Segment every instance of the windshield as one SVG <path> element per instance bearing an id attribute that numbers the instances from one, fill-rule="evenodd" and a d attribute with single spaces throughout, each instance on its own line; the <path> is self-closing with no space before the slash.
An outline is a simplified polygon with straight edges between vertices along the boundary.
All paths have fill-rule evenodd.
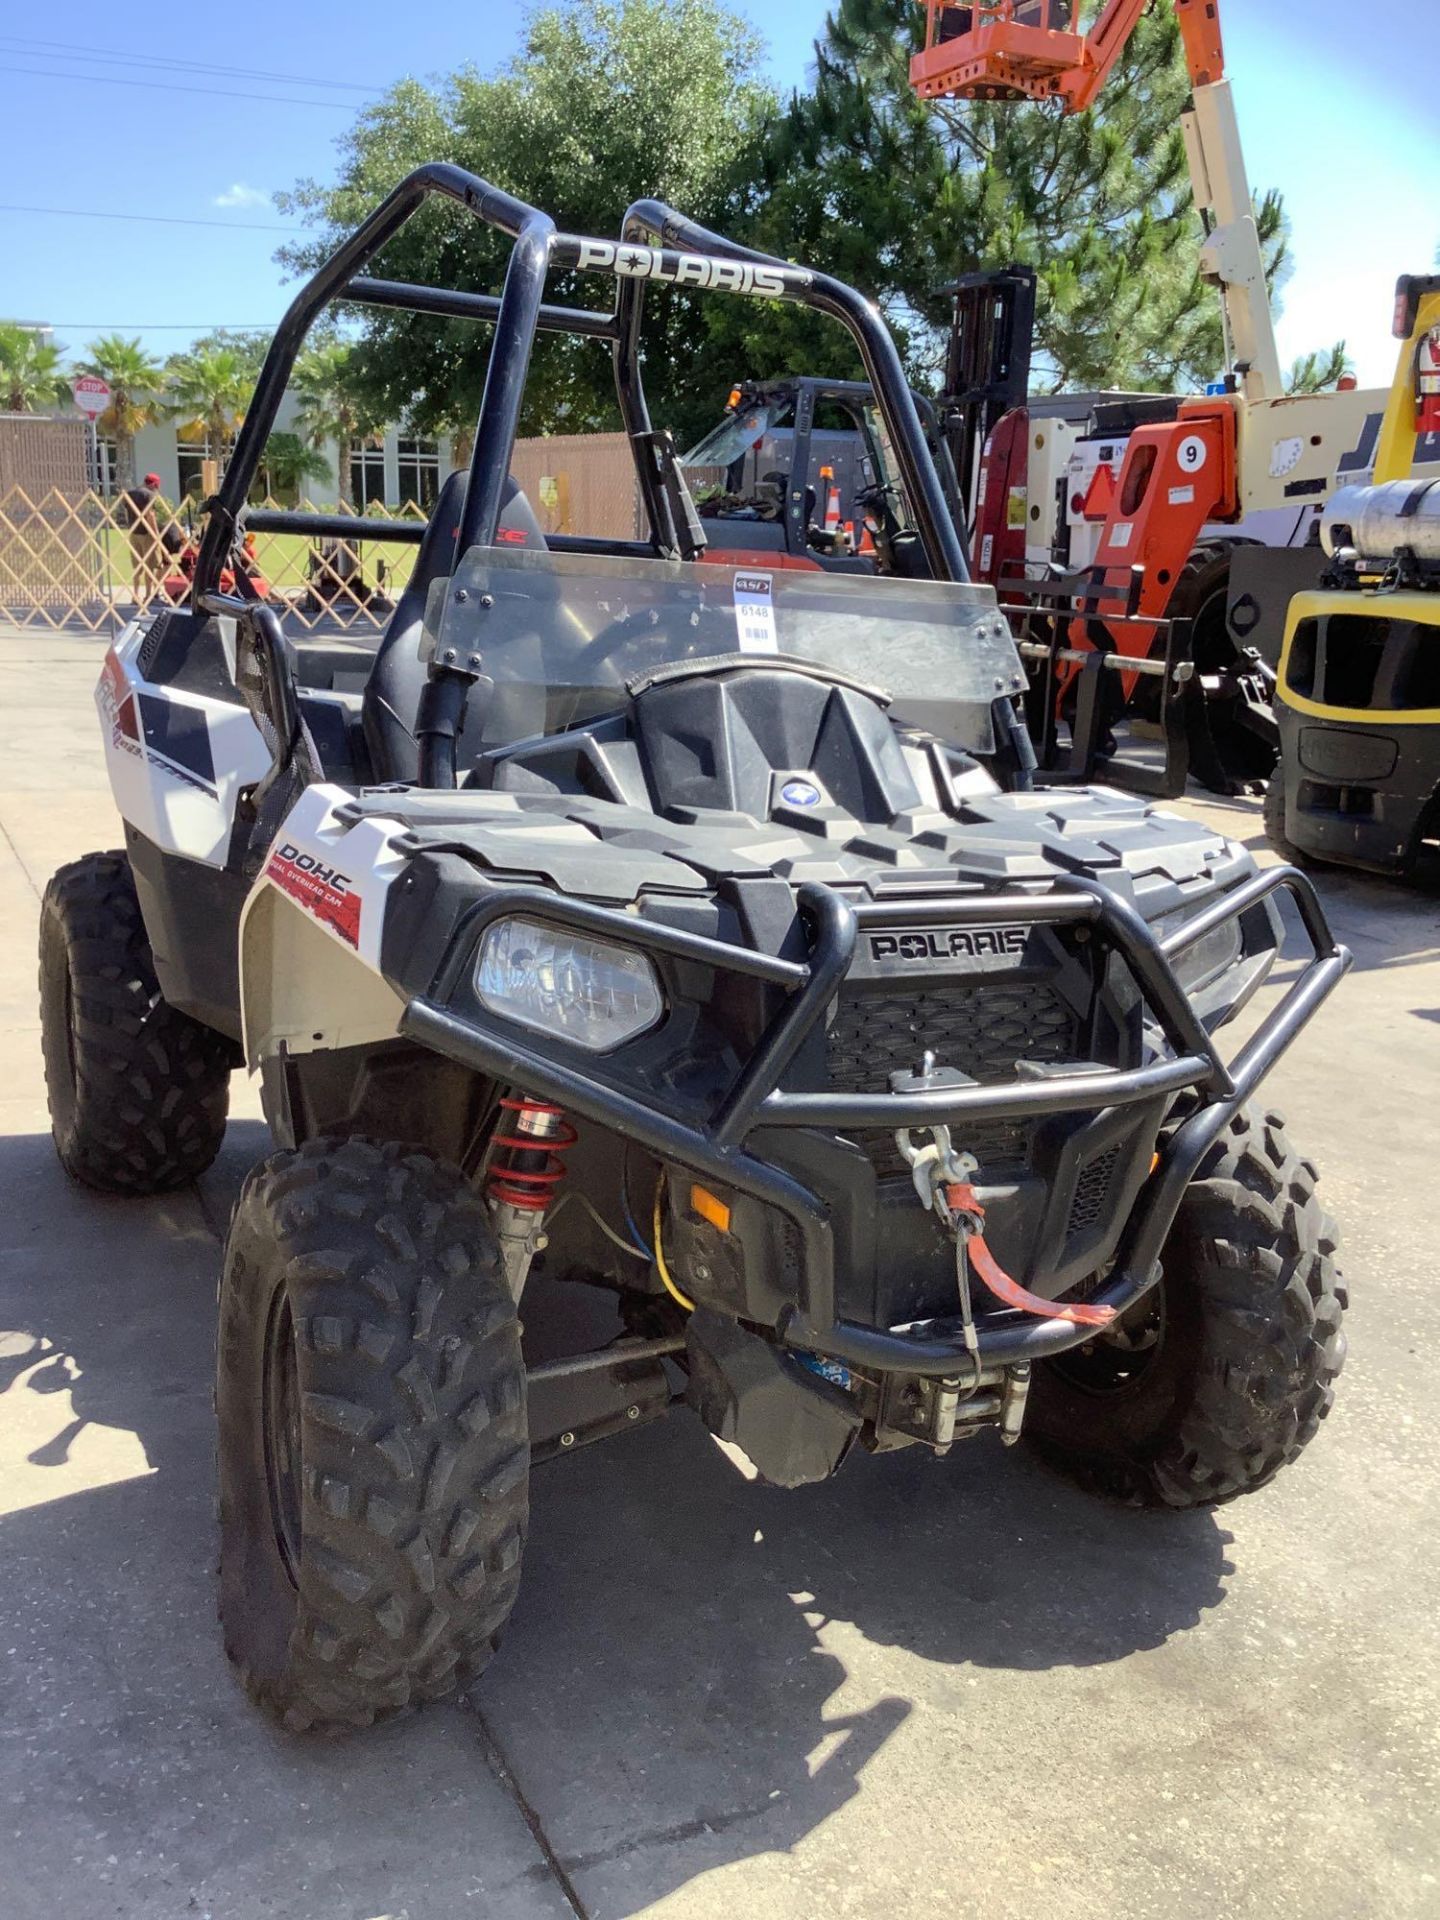
<path id="1" fill-rule="evenodd" d="M 685 469 L 700 468 L 726 469 L 752 449 L 777 420 L 784 409 L 776 403 L 746 405 L 723 420 L 682 457 L 681 464 Z"/>
<path id="2" fill-rule="evenodd" d="M 912 507 L 901 483 L 899 465 L 883 415 L 872 403 L 866 402 L 865 413 L 875 471 L 875 482 L 886 494 L 891 512 L 899 528 L 912 528 L 917 524 Z"/>
<path id="3" fill-rule="evenodd" d="M 666 669 L 706 661 L 718 672 L 750 656 L 757 666 L 778 655 L 858 681 L 889 695 L 895 715 L 978 753 L 993 751 L 992 704 L 1024 686 L 1013 640 L 990 587 L 845 574 L 479 547 L 470 550 L 452 578 L 434 581 L 427 606 L 423 650 L 479 655 L 495 690 L 484 703 L 483 745 L 498 746 L 564 729 L 622 707 L 639 682 Z"/>

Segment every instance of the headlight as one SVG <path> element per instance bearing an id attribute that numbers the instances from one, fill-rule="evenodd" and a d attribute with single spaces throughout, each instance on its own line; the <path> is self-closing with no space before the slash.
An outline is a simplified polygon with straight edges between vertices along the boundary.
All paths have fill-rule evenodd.
<path id="1" fill-rule="evenodd" d="M 522 917 L 498 919 L 483 935 L 475 967 L 475 990 L 487 1008 L 523 1025 L 558 1036 L 594 1052 L 609 1050 L 655 1026 L 665 1007 L 654 968 L 644 955 L 626 947 L 553 928 Z"/>
<path id="2" fill-rule="evenodd" d="M 1193 992 L 1210 981 L 1242 956 L 1243 942 L 1239 916 L 1227 920 L 1178 953 L 1171 963 L 1181 985 L 1189 992 Z M 1163 940 L 1177 932 L 1192 915 L 1189 911 L 1165 915 L 1155 925 L 1155 933 Z"/>

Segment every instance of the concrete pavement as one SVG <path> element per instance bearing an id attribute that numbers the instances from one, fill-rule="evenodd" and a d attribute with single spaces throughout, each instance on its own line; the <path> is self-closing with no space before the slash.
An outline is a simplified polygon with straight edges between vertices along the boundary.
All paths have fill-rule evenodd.
<path id="1" fill-rule="evenodd" d="M 1099 1506 L 985 1436 L 940 1463 L 910 1455 L 853 1461 L 833 1483 L 789 1495 L 741 1479 L 687 1415 L 541 1469 L 522 1601 L 499 1660 L 473 1700 L 349 1742 L 317 1743 L 274 1734 L 244 1703 L 224 1664 L 214 1617 L 210 1371 L 220 1236 L 235 1186 L 266 1141 L 242 1079 L 225 1155 L 199 1191 L 156 1202 L 105 1202 L 66 1183 L 49 1148 L 36 1041 L 33 936 L 38 894 L 54 864 L 117 838 L 89 695 L 104 642 L 0 633 L 0 1654 L 0 1912 L 9 1920 L 212 1915 L 214 1920 L 684 1916 L 1165 1920 L 1413 1920 L 1440 1914 L 1437 1387 L 1429 1341 L 1440 1079 L 1440 903 L 1351 876 L 1320 883 L 1358 970 L 1285 1064 L 1272 1087 L 1344 1227 L 1352 1351 L 1333 1416 L 1306 1458 L 1268 1491 L 1209 1516 L 1135 1516 Z M 1258 845 L 1258 807 L 1240 802 L 1211 813 Z"/>

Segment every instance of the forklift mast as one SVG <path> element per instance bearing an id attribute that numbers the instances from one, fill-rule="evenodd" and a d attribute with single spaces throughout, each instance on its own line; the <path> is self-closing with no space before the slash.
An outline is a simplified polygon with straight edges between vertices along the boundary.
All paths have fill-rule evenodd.
<path id="1" fill-rule="evenodd" d="M 1013 263 L 1000 270 L 965 274 L 941 291 L 955 296 L 955 307 L 940 409 L 943 434 L 953 462 L 968 522 L 973 525 L 978 508 L 979 476 L 987 441 L 1004 414 L 1026 406 L 1032 353 L 1036 290 L 1035 269 Z"/>

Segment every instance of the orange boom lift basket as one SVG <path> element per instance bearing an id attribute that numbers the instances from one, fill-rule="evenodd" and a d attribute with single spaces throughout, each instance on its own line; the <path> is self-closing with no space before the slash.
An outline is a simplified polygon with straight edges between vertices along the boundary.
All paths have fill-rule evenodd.
<path id="1" fill-rule="evenodd" d="M 974 0 L 968 5 L 947 4 L 945 0 L 927 0 L 926 43 L 910 62 L 910 84 L 920 98 L 1059 101 L 1064 111 L 1084 111 L 1098 94 L 1143 11 L 1145 0 L 1108 0 L 1088 35 L 1073 31 L 1073 0 Z M 1215 0 L 1174 0 L 1192 84 L 1201 85 L 1222 77 L 1223 55 Z"/>

